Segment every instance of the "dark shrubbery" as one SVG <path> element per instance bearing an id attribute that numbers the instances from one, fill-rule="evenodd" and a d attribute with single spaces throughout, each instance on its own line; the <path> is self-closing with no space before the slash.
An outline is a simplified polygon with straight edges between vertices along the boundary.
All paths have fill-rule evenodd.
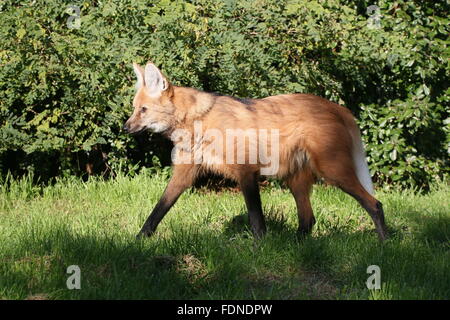
<path id="1" fill-rule="evenodd" d="M 244 97 L 262 97 L 279 93 L 302 92 L 314 93 L 345 105 L 352 110 L 359 120 L 367 148 L 371 170 L 377 181 L 408 185 L 426 186 L 428 182 L 448 174 L 450 134 L 448 115 L 449 95 L 449 1 L 378 1 L 379 11 L 366 9 L 372 4 L 368 1 L 324 0 L 271 1 L 267 0 L 210 1 L 130 0 L 86 1 L 38 0 L 34 1 L 4 0 L 0 6 L 0 169 L 18 174 L 30 171 L 44 179 L 58 175 L 93 173 L 109 174 L 122 170 L 128 171 L 159 162 L 168 164 L 171 145 L 158 136 L 149 134 L 136 138 L 122 132 L 121 127 L 131 111 L 134 77 L 131 66 L 132 61 L 143 63 L 150 60 L 160 66 L 175 84 Z M 79 28 L 68 28 L 78 20 L 71 17 L 70 5 L 79 5 L 81 18 Z"/>

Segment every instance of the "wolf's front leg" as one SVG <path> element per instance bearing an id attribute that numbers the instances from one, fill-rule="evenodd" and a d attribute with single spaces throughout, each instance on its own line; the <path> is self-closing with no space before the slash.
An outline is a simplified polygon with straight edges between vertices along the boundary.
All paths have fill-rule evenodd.
<path id="1" fill-rule="evenodd" d="M 259 190 L 258 179 L 258 174 L 253 172 L 248 172 L 243 169 L 239 178 L 238 181 L 246 202 L 251 230 L 253 234 L 256 238 L 261 238 L 266 232 L 266 227 L 262 207 Z"/>
<path id="2" fill-rule="evenodd" d="M 197 166 L 188 164 L 183 164 L 173 166 L 173 174 L 162 196 L 150 215 L 147 219 L 137 237 L 137 238 L 141 238 L 145 236 L 151 236 L 155 231 L 158 225 L 172 206 L 173 206 L 181 194 L 194 183 L 198 170 Z"/>

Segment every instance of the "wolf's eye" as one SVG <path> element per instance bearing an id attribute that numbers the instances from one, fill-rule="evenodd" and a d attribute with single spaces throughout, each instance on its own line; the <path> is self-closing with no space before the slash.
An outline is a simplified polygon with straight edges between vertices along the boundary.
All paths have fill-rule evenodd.
<path id="1" fill-rule="evenodd" d="M 143 106 L 142 108 L 141 106 L 141 113 L 145 113 L 147 111 L 147 107 Z"/>

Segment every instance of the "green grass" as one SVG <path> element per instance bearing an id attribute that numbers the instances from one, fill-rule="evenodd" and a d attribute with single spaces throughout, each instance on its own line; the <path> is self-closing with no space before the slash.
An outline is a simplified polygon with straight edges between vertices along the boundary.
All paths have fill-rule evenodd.
<path id="1" fill-rule="evenodd" d="M 391 237 L 382 245 L 378 240 L 369 217 L 352 198 L 334 188 L 317 186 L 312 196 L 317 223 L 311 236 L 301 239 L 296 236 L 297 220 L 294 201 L 288 191 L 277 188 L 265 188 L 262 193 L 268 228 L 268 235 L 257 242 L 250 236 L 243 198 L 236 191 L 208 192 L 202 189 L 185 192 L 163 221 L 154 237 L 141 241 L 135 240 L 135 236 L 164 189 L 167 179 L 161 174 L 142 174 L 134 178 L 120 177 L 110 181 L 95 180 L 85 183 L 75 179 L 63 179 L 52 186 L 40 187 L 34 185 L 27 179 L 2 184 L 0 198 L 0 298 L 7 299 L 450 299 L 450 187 L 445 183 L 436 184 L 428 194 L 420 194 L 410 190 L 402 191 L 378 192 L 377 197 L 383 202 Z M 369 265 L 378 265 L 381 269 L 382 290 L 367 290 L 365 283 L 369 275 L 366 271 Z M 81 270 L 81 290 L 68 290 L 66 268 L 77 264 Z"/>

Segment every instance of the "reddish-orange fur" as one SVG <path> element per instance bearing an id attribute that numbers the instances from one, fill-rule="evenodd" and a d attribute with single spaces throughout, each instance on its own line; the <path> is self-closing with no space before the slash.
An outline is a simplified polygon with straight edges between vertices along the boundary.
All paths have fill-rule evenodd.
<path id="1" fill-rule="evenodd" d="M 183 129 L 194 134 L 194 121 L 201 121 L 203 132 L 210 129 L 218 130 L 224 134 L 227 129 L 279 129 L 279 169 L 275 176 L 286 181 L 296 200 L 299 218 L 299 231 L 306 233 L 310 231 L 315 221 L 309 198 L 311 188 L 316 178 L 320 177 L 353 196 L 369 213 L 373 219 L 381 239 L 386 238 L 386 229 L 381 205 L 361 184 L 356 174 L 352 153 L 355 141 L 360 143 L 359 130 L 351 113 L 348 109 L 322 98 L 308 94 L 286 94 L 259 99 L 245 100 L 203 92 L 196 89 L 172 86 L 161 73 L 166 87 L 158 96 L 150 96 L 145 85 L 139 87 L 133 103 L 136 110 L 126 124 L 127 129 L 131 132 L 139 131 L 149 124 L 169 137 L 176 130 Z M 183 191 L 192 185 L 198 175 L 208 171 L 217 173 L 237 181 L 243 190 L 249 212 L 252 229 L 257 236 L 265 232 L 265 225 L 260 202 L 257 181 L 261 168 L 265 166 L 260 163 L 252 164 L 226 163 L 224 154 L 211 159 L 205 156 L 200 164 L 179 164 L 174 166 L 173 176 L 160 202 L 142 229 L 141 234 L 148 235 L 152 233 L 161 219 Z M 204 147 L 216 141 L 205 139 L 192 139 L 192 145 L 200 144 Z M 147 110 L 142 113 L 142 106 L 146 106 Z M 222 163 L 216 163 L 221 156 Z"/>

